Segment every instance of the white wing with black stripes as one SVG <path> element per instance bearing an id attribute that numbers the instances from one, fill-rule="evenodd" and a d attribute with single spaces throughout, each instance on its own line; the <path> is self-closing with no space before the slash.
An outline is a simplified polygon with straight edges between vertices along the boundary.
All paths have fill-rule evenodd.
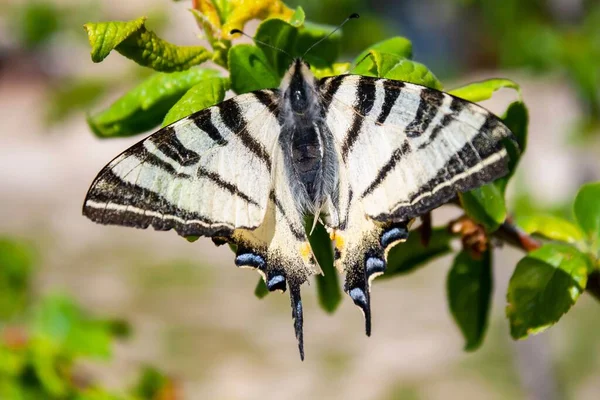
<path id="1" fill-rule="evenodd" d="M 295 205 L 281 147 L 278 142 L 281 128 L 278 119 L 280 98 L 276 90 L 263 90 L 236 97 L 192 115 L 164 128 L 128 149 L 105 167 L 92 183 L 83 206 L 83 214 L 95 222 L 161 230 L 175 229 L 181 236 L 211 236 L 216 244 L 231 243 L 237 246 L 236 265 L 258 269 L 269 289 L 285 291 L 289 287 L 298 344 L 303 358 L 302 329 L 302 306 L 300 296 L 300 286 L 311 275 L 320 271 L 314 260 L 304 229 L 304 218 Z"/>
<path id="2" fill-rule="evenodd" d="M 228 235 L 235 229 L 242 228 L 253 229 L 261 224 L 266 211 L 271 184 L 272 152 L 277 140 L 279 124 L 263 116 L 269 114 L 268 106 L 257 100 L 257 94 L 247 94 L 199 112 L 161 130 L 133 146 L 117 157 L 100 172 L 90 187 L 83 208 L 84 215 L 96 222 L 145 228 L 151 226 L 158 230 L 175 229 L 181 236 Z M 258 93 L 267 101 L 277 101 L 272 91 L 263 91 Z M 264 135 L 256 136 L 252 133 L 265 131 Z"/>
<path id="3" fill-rule="evenodd" d="M 328 222 L 335 240 L 337 257 L 336 266 L 346 274 L 346 290 L 366 316 L 366 331 L 370 332 L 369 281 L 384 271 L 389 248 L 407 237 L 407 224 L 410 220 L 447 202 L 457 194 L 483 185 L 507 174 L 507 152 L 501 143 L 502 139 L 513 136 L 507 127 L 493 114 L 477 105 L 436 90 L 404 82 L 360 76 L 338 76 L 320 80 L 320 92 L 325 108 L 325 123 L 332 133 L 340 162 L 339 191 L 337 203 L 330 207 Z"/>

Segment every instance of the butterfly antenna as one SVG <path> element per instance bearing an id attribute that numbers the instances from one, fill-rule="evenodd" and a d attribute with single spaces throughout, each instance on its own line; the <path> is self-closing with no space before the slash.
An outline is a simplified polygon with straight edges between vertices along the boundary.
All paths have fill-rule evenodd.
<path id="1" fill-rule="evenodd" d="M 358 13 L 354 13 L 349 16 L 339 25 L 331 32 L 326 36 L 319 40 L 308 48 L 304 53 L 302 56 L 302 59 L 311 50 L 316 46 L 322 42 L 327 39 L 344 26 L 348 21 L 352 19 L 356 19 L 360 17 Z"/>
<path id="2" fill-rule="evenodd" d="M 280 52 L 286 55 L 292 59 L 294 59 L 294 57 L 290 54 L 284 50 L 282 49 L 260 40 L 256 39 L 249 35 L 238 29 L 234 29 L 230 31 L 230 35 L 236 34 L 240 34 L 250 39 L 255 43 L 263 45 L 272 49 Z"/>

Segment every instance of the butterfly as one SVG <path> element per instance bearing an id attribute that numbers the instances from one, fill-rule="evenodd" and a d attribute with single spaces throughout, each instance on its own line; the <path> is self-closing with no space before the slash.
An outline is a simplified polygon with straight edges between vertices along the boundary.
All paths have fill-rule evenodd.
<path id="1" fill-rule="evenodd" d="M 91 185 L 83 206 L 83 214 L 94 222 L 160 230 L 174 229 L 181 236 L 208 236 L 217 244 L 236 245 L 235 265 L 257 269 L 270 291 L 289 291 L 298 346 L 303 360 L 303 316 L 300 287 L 310 276 L 321 272 L 310 246 L 304 224 L 306 216 L 314 215 L 327 228 L 333 242 L 336 268 L 345 275 L 344 289 L 364 314 L 366 335 L 371 331 L 370 284 L 374 277 L 384 273 L 389 249 L 407 238 L 409 221 L 449 201 L 459 193 L 477 188 L 508 173 L 508 153 L 502 142 L 513 135 L 499 118 L 480 106 L 437 90 L 402 81 L 355 75 L 342 75 L 316 79 L 306 62 L 299 58 L 292 62 L 278 89 L 267 89 L 239 95 L 191 115 L 163 128 L 123 152 L 102 169 Z"/>

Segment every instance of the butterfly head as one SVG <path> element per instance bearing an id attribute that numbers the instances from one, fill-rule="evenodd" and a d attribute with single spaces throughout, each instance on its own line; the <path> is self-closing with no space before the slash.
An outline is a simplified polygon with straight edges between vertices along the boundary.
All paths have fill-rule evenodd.
<path id="1" fill-rule="evenodd" d="M 309 64 L 300 58 L 296 58 L 291 65 L 284 77 L 280 88 L 283 94 L 286 107 L 291 110 L 294 114 L 310 117 L 311 111 L 315 108 L 316 100 L 316 94 L 315 89 L 316 81 L 314 76 L 310 70 Z"/>

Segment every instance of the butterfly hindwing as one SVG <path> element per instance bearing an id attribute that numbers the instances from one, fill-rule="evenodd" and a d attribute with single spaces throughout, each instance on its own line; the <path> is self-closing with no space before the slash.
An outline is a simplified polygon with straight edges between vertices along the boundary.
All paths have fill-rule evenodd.
<path id="1" fill-rule="evenodd" d="M 436 90 L 404 82 L 370 77 L 348 75 L 321 79 L 320 84 L 321 99 L 326 106 L 324 110 L 325 123 L 332 133 L 341 164 L 337 200 L 330 208 L 329 226 L 335 239 L 338 255 L 337 268 L 346 273 L 345 289 L 367 317 L 367 333 L 369 329 L 369 303 L 368 282 L 374 271 L 383 272 L 387 258 L 387 251 L 393 244 L 406 239 L 408 221 L 445 203 L 458 194 L 484 184 L 507 174 L 507 153 L 500 141 L 512 135 L 506 126 L 494 115 L 477 105 Z"/>

